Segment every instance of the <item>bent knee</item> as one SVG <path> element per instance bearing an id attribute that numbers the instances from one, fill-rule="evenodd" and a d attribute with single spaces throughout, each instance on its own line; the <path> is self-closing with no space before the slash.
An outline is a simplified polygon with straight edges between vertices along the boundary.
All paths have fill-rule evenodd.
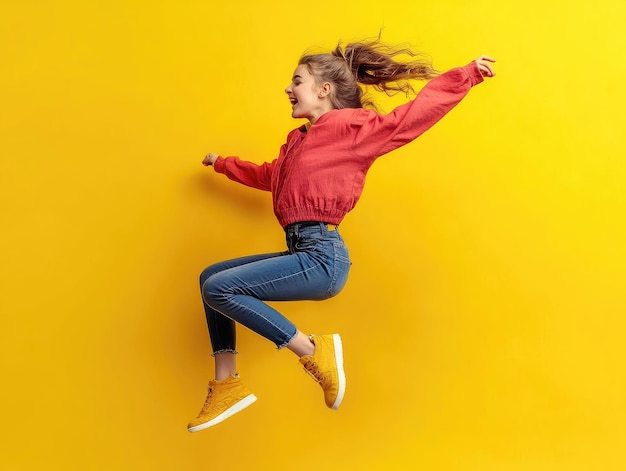
<path id="1" fill-rule="evenodd" d="M 210 300 L 214 291 L 211 285 L 212 284 L 210 279 L 212 274 L 205 275 L 204 271 L 200 276 L 200 289 L 202 298 L 205 303 L 210 305 Z"/>
<path id="2" fill-rule="evenodd" d="M 213 273 L 204 278 L 201 275 L 201 293 L 203 301 L 210 306 L 214 306 L 217 304 L 231 293 L 227 286 L 220 282 L 220 275 Z"/>
<path id="3" fill-rule="evenodd" d="M 201 288 L 203 287 L 208 279 L 220 271 L 218 267 L 215 265 L 211 265 L 204 269 L 201 273 L 199 279 Z"/>

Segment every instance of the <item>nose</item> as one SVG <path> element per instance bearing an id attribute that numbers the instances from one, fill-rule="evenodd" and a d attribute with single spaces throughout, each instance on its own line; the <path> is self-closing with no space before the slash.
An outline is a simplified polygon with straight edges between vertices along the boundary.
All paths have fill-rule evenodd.
<path id="1" fill-rule="evenodd" d="M 292 88 L 291 84 L 284 90 L 286 94 L 290 94 L 292 90 Z"/>

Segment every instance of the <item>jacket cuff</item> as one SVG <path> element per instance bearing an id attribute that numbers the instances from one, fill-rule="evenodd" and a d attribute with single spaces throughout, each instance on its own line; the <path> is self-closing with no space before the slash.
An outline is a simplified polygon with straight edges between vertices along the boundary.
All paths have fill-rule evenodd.
<path id="1" fill-rule="evenodd" d="M 218 156 L 216 160 L 214 161 L 213 165 L 215 172 L 220 173 L 224 173 L 225 164 L 225 160 L 222 156 Z"/>
<path id="2" fill-rule="evenodd" d="M 484 81 L 484 78 L 481 73 L 475 60 L 463 67 L 463 68 L 468 75 L 470 79 L 471 85 L 474 86 Z"/>

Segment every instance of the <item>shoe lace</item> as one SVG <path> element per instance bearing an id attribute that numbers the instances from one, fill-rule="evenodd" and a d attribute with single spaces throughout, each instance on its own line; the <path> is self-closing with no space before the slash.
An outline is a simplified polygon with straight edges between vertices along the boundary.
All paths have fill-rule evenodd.
<path id="1" fill-rule="evenodd" d="M 320 371 L 319 367 L 316 362 L 309 360 L 304 364 L 305 371 L 306 370 L 318 383 L 323 384 L 328 380 L 324 373 Z"/>
<path id="2" fill-rule="evenodd" d="M 202 408 L 201 413 L 207 410 L 210 405 L 212 399 L 214 395 L 214 386 L 213 382 L 209 383 L 207 398 L 206 396 L 205 402 Z"/>

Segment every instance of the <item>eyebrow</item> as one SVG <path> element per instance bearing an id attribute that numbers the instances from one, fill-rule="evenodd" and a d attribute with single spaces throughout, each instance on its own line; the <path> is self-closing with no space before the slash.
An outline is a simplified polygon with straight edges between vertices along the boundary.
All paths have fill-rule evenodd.
<path id="1" fill-rule="evenodd" d="M 293 80 L 297 78 L 303 79 L 302 78 L 300 75 L 294 75 L 292 79 Z"/>

